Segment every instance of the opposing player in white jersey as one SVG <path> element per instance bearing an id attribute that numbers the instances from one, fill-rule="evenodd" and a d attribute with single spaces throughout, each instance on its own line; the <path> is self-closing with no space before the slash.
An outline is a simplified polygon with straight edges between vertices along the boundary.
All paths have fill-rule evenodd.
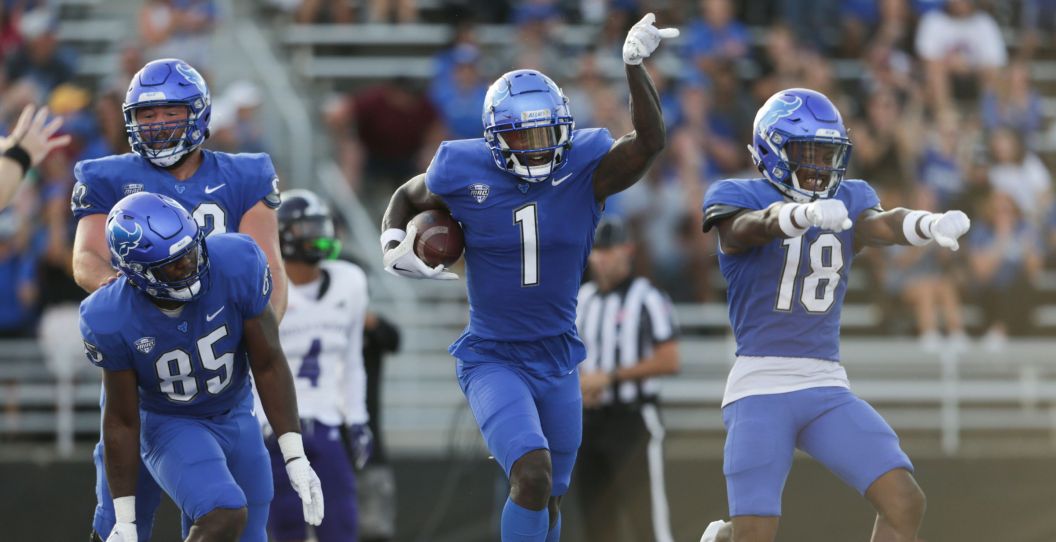
<path id="1" fill-rule="evenodd" d="M 340 249 L 329 210 L 317 195 L 306 190 L 291 190 L 283 193 L 278 213 L 280 245 L 290 283 L 286 315 L 279 328 L 282 345 L 294 375 L 306 454 L 324 483 L 323 490 L 329 513 L 314 531 L 319 542 L 357 541 L 357 514 L 354 466 L 358 468 L 367 460 L 372 439 L 367 425 L 366 384 L 362 354 L 363 326 L 368 297 L 365 273 L 355 264 L 333 259 Z M 272 459 L 276 493 L 270 509 L 269 530 L 272 538 L 281 542 L 302 541 L 308 538 L 298 495 L 284 488 L 286 467 L 273 435 L 266 440 Z"/>

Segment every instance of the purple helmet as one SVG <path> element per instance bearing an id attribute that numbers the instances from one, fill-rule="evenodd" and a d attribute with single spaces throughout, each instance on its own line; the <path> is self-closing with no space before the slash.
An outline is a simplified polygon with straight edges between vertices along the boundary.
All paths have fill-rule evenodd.
<path id="1" fill-rule="evenodd" d="M 831 101 L 821 93 L 808 89 L 794 88 L 777 92 L 758 110 L 753 127 L 753 143 L 749 147 L 754 162 L 764 176 L 784 194 L 797 201 L 809 201 L 833 197 L 845 175 L 852 147 L 840 113 Z"/>
<path id="2" fill-rule="evenodd" d="M 157 299 L 186 302 L 196 299 L 206 291 L 208 284 L 208 256 L 203 232 L 188 212 L 175 200 L 160 194 L 141 192 L 124 197 L 113 207 L 107 218 L 106 225 L 107 239 L 113 263 L 133 285 Z"/>
<path id="3" fill-rule="evenodd" d="M 211 116 L 211 101 L 208 88 L 202 76 L 186 62 L 176 59 L 163 59 L 150 62 L 134 75 L 128 89 L 123 107 L 126 130 L 132 150 L 160 167 L 172 167 L 206 140 Z M 188 118 L 175 121 L 160 120 L 141 124 L 137 120 L 136 109 L 159 106 L 187 106 Z"/>

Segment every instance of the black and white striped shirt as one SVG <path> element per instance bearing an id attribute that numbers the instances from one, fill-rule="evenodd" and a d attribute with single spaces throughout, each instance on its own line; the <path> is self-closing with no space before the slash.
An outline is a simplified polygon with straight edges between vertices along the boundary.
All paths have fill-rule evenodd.
<path id="1" fill-rule="evenodd" d="M 577 329 L 587 348 L 587 357 L 579 366 L 581 372 L 611 372 L 619 368 L 634 366 L 652 354 L 655 345 L 674 339 L 679 331 L 669 297 L 643 277 L 629 279 L 611 291 L 599 292 L 595 282 L 583 284 L 578 294 L 577 317 Z M 637 404 L 656 401 L 659 386 L 653 378 L 617 382 L 602 395 L 602 404 Z"/>

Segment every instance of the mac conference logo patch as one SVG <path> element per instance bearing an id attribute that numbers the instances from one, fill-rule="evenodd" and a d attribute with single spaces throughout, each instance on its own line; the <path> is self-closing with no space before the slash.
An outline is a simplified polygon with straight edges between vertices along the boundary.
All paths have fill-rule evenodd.
<path id="1" fill-rule="evenodd" d="M 156 342 L 154 337 L 142 337 L 134 342 L 136 349 L 140 352 L 144 354 L 148 354 L 152 351 L 154 347 Z"/>
<path id="2" fill-rule="evenodd" d="M 482 183 L 476 183 L 468 187 L 471 196 L 476 200 L 478 204 L 482 203 L 486 200 L 490 193 L 490 186 Z"/>

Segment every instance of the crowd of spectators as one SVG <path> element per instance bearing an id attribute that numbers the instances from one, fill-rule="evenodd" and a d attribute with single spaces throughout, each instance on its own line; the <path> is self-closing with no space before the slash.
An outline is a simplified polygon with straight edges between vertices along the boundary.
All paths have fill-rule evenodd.
<path id="1" fill-rule="evenodd" d="M 758 177 L 745 150 L 757 106 L 778 89 L 801 86 L 827 93 L 842 110 L 854 144 L 849 177 L 867 179 L 877 190 L 886 208 L 905 206 L 939 211 L 963 209 L 973 218 L 973 231 L 958 253 L 946 254 L 931 247 L 867 251 L 863 259 L 866 283 L 853 300 L 877 305 L 885 332 L 916 334 L 927 349 L 969 344 L 968 330 L 981 336 L 987 349 L 1000 350 L 1010 332 L 1032 332 L 1031 310 L 1043 278 L 1044 262 L 1056 252 L 1056 234 L 1046 234 L 1056 222 L 1049 169 L 1043 157 L 1051 145 L 1041 93 L 1031 74 L 1033 56 L 1053 44 L 1056 2 L 1031 0 L 1012 3 L 977 0 L 700 0 L 693 2 L 618 0 L 483 2 L 445 1 L 453 30 L 450 44 L 434 56 L 434 76 L 425 85 L 398 79 L 355 90 L 330 103 L 327 119 L 345 175 L 378 211 L 394 187 L 425 166 L 440 139 L 481 136 L 479 113 L 486 85 L 506 69 L 538 68 L 563 86 L 579 128 L 606 127 L 616 136 L 631 130 L 619 53 L 625 30 L 645 12 L 654 10 L 664 25 L 682 27 L 684 35 L 648 64 L 661 96 L 669 139 L 668 148 L 643 181 L 608 202 L 607 211 L 627 217 L 640 239 L 637 265 L 681 302 L 721 301 L 723 282 L 717 270 L 714 239 L 700 234 L 700 201 L 710 183 L 726 177 Z M 480 24 L 509 24 L 508 39 L 499 44 L 481 41 Z"/>
<path id="2" fill-rule="evenodd" d="M 648 65 L 660 93 L 669 136 L 667 149 L 643 181 L 607 202 L 607 212 L 625 216 L 639 238 L 637 265 L 681 302 L 721 301 L 723 284 L 715 258 L 715 240 L 700 231 L 700 201 L 709 184 L 725 177 L 758 177 L 746 149 L 756 108 L 780 88 L 803 86 L 827 93 L 842 110 L 854 145 L 849 177 L 869 180 L 888 208 L 902 205 L 933 210 L 964 209 L 973 219 L 973 230 L 958 253 L 947 254 L 928 247 L 866 251 L 861 261 L 865 287 L 856 286 L 853 301 L 877 305 L 884 331 L 917 335 L 927 348 L 968 344 L 968 332 L 982 336 L 987 347 L 999 350 L 1008 334 L 1032 329 L 1031 303 L 1042 298 L 1045 264 L 1056 260 L 1056 215 L 1047 158 L 1052 143 L 1039 82 L 1032 80 L 1033 56 L 1054 46 L 1056 1 L 1024 0 L 1015 3 L 962 0 L 706 0 L 679 2 L 652 0 L 445 0 L 426 9 L 413 0 L 270 0 L 291 23 L 448 23 L 451 41 L 433 55 L 434 74 L 430 79 L 398 78 L 357 87 L 320 102 L 320 123 L 333 139 L 333 154 L 350 182 L 379 215 L 394 187 L 426 167 L 440 140 L 481 136 L 480 111 L 487 85 L 505 70 L 530 67 L 551 75 L 565 90 L 579 128 L 606 127 L 616 136 L 631 130 L 620 49 L 627 28 L 648 10 L 684 33 Z M 56 12 L 43 0 L 12 0 L 0 6 L 0 127 L 10 123 L 26 102 L 44 103 L 63 116 L 75 143 L 40 166 L 16 204 L 0 213 L 0 336 L 31 336 L 48 305 L 75 302 L 83 295 L 70 279 L 72 166 L 77 160 L 128 151 L 120 106 L 128 79 L 146 60 L 175 53 L 192 62 L 211 80 L 208 41 L 221 16 L 212 0 L 152 0 L 141 5 L 138 37 L 120 45 L 112 76 L 97 81 L 78 78 L 76 54 L 58 41 Z M 211 148 L 230 151 L 267 151 L 270 145 L 258 119 L 263 100 L 255 85 L 244 81 L 214 90 Z M 509 30 L 499 44 L 483 25 L 506 24 Z"/>

